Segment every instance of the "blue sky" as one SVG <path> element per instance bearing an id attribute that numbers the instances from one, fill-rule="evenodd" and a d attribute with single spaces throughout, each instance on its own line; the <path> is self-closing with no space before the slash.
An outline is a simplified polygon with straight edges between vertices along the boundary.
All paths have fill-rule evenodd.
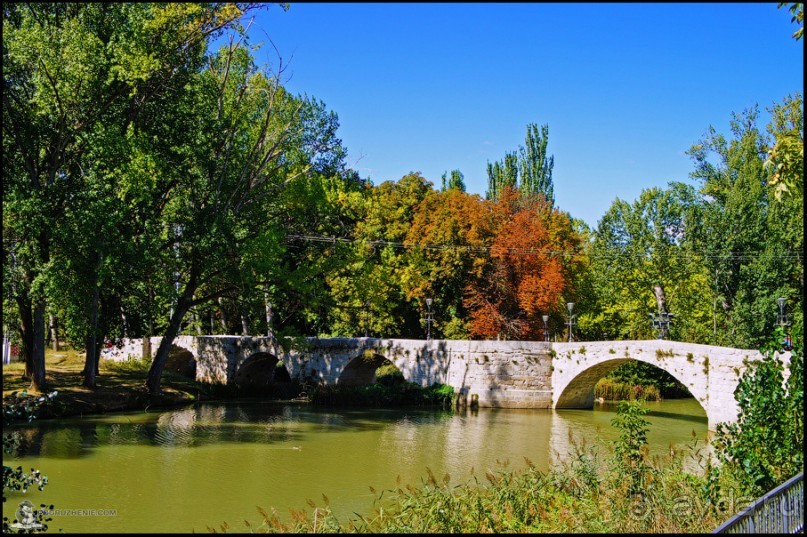
<path id="1" fill-rule="evenodd" d="M 286 13 L 275 4 L 257 12 L 249 34 L 253 43 L 264 43 L 257 55 L 258 62 L 273 71 L 283 62 L 282 78 L 290 91 L 318 98 L 339 115 L 339 134 L 348 152 L 347 164 L 376 185 L 418 170 L 439 188 L 442 172 L 458 169 L 464 174 L 468 191 L 484 195 L 487 188 L 486 166 L 523 144 L 527 123 L 549 124 L 548 152 L 554 156 L 554 186 L 557 206 L 594 227 L 616 198 L 635 201 L 642 189 L 675 181 L 688 182 L 693 166 L 685 151 L 703 136 L 710 125 L 728 137 L 731 114 L 759 104 L 763 128 L 767 121 L 766 107 L 803 88 L 803 42 L 790 37 L 797 27 L 788 10 L 771 3 L 595 4 L 495 3 L 293 3 Z"/>

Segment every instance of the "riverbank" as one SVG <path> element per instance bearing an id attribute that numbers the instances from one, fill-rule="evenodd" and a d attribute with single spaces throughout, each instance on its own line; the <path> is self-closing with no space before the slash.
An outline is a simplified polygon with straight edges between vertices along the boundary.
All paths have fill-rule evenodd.
<path id="1" fill-rule="evenodd" d="M 162 382 L 162 394 L 152 396 L 144 388 L 147 369 L 132 367 L 101 360 L 100 373 L 96 379 L 97 389 L 90 389 L 82 386 L 83 378 L 81 372 L 84 366 L 84 354 L 69 349 L 58 352 L 50 350 L 46 351 L 46 379 L 49 393 L 55 391 L 59 394 L 37 411 L 37 419 L 47 419 L 127 411 L 177 407 L 208 399 L 209 395 L 192 379 L 168 373 L 164 375 Z M 20 362 L 3 365 L 3 402 L 9 401 L 13 394 L 27 393 L 36 396 L 45 395 L 29 391 L 30 381 L 23 378 L 24 364 Z"/>

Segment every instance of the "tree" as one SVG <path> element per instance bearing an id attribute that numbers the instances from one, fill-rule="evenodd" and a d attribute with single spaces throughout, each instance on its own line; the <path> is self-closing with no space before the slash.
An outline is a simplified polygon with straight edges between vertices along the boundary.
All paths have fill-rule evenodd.
<path id="1" fill-rule="evenodd" d="M 432 190 L 432 185 L 418 172 L 411 172 L 397 181 L 386 181 L 376 187 L 368 188 L 356 203 L 356 225 L 353 231 L 351 252 L 343 267 L 327 276 L 326 280 L 336 302 L 331 313 L 332 334 L 346 335 L 363 334 L 367 328 L 371 334 L 388 336 L 416 336 L 420 331 L 418 318 L 420 310 L 414 295 L 406 293 L 409 287 L 403 280 L 408 277 L 406 254 L 401 247 L 406 240 L 419 205 Z"/>
<path id="2" fill-rule="evenodd" d="M 764 166 L 771 174 L 768 184 L 774 187 L 775 196 L 778 201 L 784 196 L 791 198 L 803 198 L 804 154 L 803 145 L 803 102 L 801 94 L 797 92 L 794 96 L 788 96 L 781 105 L 776 105 L 771 109 L 772 121 L 768 128 L 769 134 L 777 141 L 769 151 Z"/>
<path id="3" fill-rule="evenodd" d="M 558 311 L 563 297 L 573 296 L 574 292 L 569 276 L 571 263 L 577 250 L 579 238 L 571 229 L 571 221 L 568 216 L 552 208 L 542 195 L 529 196 L 508 187 L 494 205 L 496 233 L 490 248 L 490 261 L 480 285 L 467 285 L 465 306 L 470 312 L 471 337 L 517 339 L 541 339 L 543 334 L 542 315 Z"/>
<path id="4" fill-rule="evenodd" d="M 53 235 L 59 228 L 72 194 L 84 188 L 86 156 L 97 141 L 96 131 L 110 125 L 124 132 L 147 103 L 159 93 L 166 83 L 200 58 L 208 38 L 235 24 L 249 6 L 233 4 L 10 4 L 4 7 L 3 44 L 3 139 L 4 155 L 3 210 L 11 216 L 4 220 L 4 234 L 13 238 L 3 244 L 5 259 L 14 258 L 14 296 L 19 313 L 24 352 L 34 391 L 45 388 L 44 342 L 45 290 L 50 273 L 58 268 L 52 264 Z"/>
<path id="5" fill-rule="evenodd" d="M 672 334 L 687 341 L 703 340 L 707 335 L 704 329 L 710 317 L 712 303 L 708 277 L 700 255 L 688 241 L 690 232 L 698 223 L 695 217 L 699 202 L 693 187 L 679 183 L 671 183 L 668 189 L 644 189 L 632 204 L 616 199 L 598 224 L 590 249 L 591 266 L 589 278 L 594 300 L 579 317 L 580 331 L 595 337 L 607 333 L 609 337 L 635 339 L 654 336 L 647 314 L 658 311 L 655 287 L 660 285 L 665 291 L 665 306 L 677 316 L 672 327 Z"/>
<path id="6" fill-rule="evenodd" d="M 161 226 L 163 241 L 161 272 L 172 276 L 176 287 L 171 313 L 145 385 L 152 394 L 159 392 L 161 374 L 172 344 L 189 310 L 224 296 L 236 296 L 241 286 L 245 250 L 260 252 L 253 244 L 272 240 L 275 236 L 256 223 L 275 212 L 274 198 L 296 180 L 316 171 L 340 166 L 344 152 L 335 133 L 338 121 L 335 114 L 327 112 L 320 101 L 290 95 L 276 79 L 258 71 L 247 48 L 233 41 L 210 57 L 209 67 L 199 74 L 181 107 L 187 115 L 188 129 L 195 136 L 187 136 L 180 146 L 183 157 L 176 169 L 162 171 L 176 177 L 176 187 L 167 203 Z"/>
<path id="7" fill-rule="evenodd" d="M 803 3 L 792 3 L 780 2 L 777 7 L 781 8 L 790 4 L 789 10 L 792 15 L 791 22 L 794 22 L 798 24 L 803 24 L 804 15 L 803 14 Z M 798 41 L 802 38 L 803 34 L 803 26 L 797 29 L 791 36 Z"/>
<path id="8" fill-rule="evenodd" d="M 554 204 L 552 173 L 555 158 L 547 155 L 548 133 L 548 125 L 541 126 L 540 133 L 537 124 L 528 124 L 525 140 L 525 146 L 519 146 L 518 151 L 506 153 L 503 161 L 487 164 L 488 184 L 487 199 L 496 201 L 507 187 L 519 188 L 526 196 L 541 193 L 549 201 L 550 205 Z"/>
<path id="9" fill-rule="evenodd" d="M 457 189 L 463 192 L 466 190 L 464 180 L 464 175 L 458 170 L 456 169 L 451 171 L 450 177 L 448 180 L 446 172 L 441 176 L 442 180 L 442 190 L 444 191 L 452 189 Z"/>
<path id="10" fill-rule="evenodd" d="M 703 262 L 714 283 L 716 297 L 721 305 L 725 328 L 719 340 L 722 344 L 751 349 L 762 344 L 772 329 L 775 319 L 777 297 L 786 297 L 795 302 L 793 310 L 801 312 L 803 290 L 803 198 L 783 198 L 780 203 L 773 202 L 773 188 L 769 186 L 763 159 L 769 141 L 756 125 L 758 111 L 755 107 L 740 114 L 735 114 L 731 122 L 732 139 L 728 140 L 711 129 L 705 138 L 688 151 L 697 166 L 691 177 L 701 181 L 700 193 L 705 201 L 697 215 L 698 223 L 690 228 L 689 237 L 695 251 L 704 252 Z M 795 112 L 801 108 L 787 108 Z"/>
<path id="11" fill-rule="evenodd" d="M 427 298 L 432 298 L 438 311 L 433 333 L 448 339 L 467 339 L 469 335 L 468 322 L 468 312 L 464 304 L 464 288 L 476 287 L 480 282 L 484 267 L 489 263 L 488 249 L 495 233 L 493 212 L 490 203 L 473 194 L 468 194 L 456 188 L 441 192 L 430 191 L 419 204 L 405 242 L 414 246 L 407 250 L 406 262 L 402 277 L 403 287 L 408 299 L 413 299 L 422 305 Z"/>

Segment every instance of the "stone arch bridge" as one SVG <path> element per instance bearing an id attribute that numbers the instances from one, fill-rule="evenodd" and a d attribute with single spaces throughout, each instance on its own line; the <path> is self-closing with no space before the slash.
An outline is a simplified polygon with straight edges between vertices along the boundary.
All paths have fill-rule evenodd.
<path id="1" fill-rule="evenodd" d="M 247 375 L 246 371 L 262 360 L 273 368 L 280 360 L 291 378 L 326 384 L 367 384 L 373 382 L 376 368 L 387 359 L 402 372 L 406 380 L 425 386 L 440 383 L 450 385 L 458 392 L 477 396 L 480 407 L 555 409 L 593 407 L 595 383 L 612 369 L 629 360 L 643 361 L 665 370 L 681 382 L 699 402 L 707 414 L 709 430 L 714 430 L 718 422 L 735 422 L 739 411 L 733 395 L 746 359 L 760 359 L 761 355 L 758 351 L 658 340 L 555 343 L 527 341 L 459 340 L 419 340 L 364 338 L 307 338 L 295 341 L 290 350 L 284 350 L 269 337 L 215 336 L 178 336 L 173 345 L 191 353 L 196 361 L 196 379 L 201 382 L 227 384 Z M 126 340 L 117 357 L 142 356 L 142 340 Z M 152 353 L 156 351 L 160 338 L 151 338 Z"/>

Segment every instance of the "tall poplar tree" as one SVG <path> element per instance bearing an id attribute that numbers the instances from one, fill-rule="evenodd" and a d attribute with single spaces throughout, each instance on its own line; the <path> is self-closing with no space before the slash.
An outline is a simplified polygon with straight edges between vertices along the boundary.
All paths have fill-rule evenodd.
<path id="1" fill-rule="evenodd" d="M 525 195 L 543 194 L 552 206 L 554 202 L 554 198 L 552 174 L 554 163 L 554 157 L 547 154 L 549 129 L 547 124 L 540 127 L 532 123 L 527 125 L 525 144 L 513 152 L 507 152 L 502 161 L 487 164 L 488 188 L 486 195 L 487 199 L 497 201 L 507 187 L 517 188 Z"/>

